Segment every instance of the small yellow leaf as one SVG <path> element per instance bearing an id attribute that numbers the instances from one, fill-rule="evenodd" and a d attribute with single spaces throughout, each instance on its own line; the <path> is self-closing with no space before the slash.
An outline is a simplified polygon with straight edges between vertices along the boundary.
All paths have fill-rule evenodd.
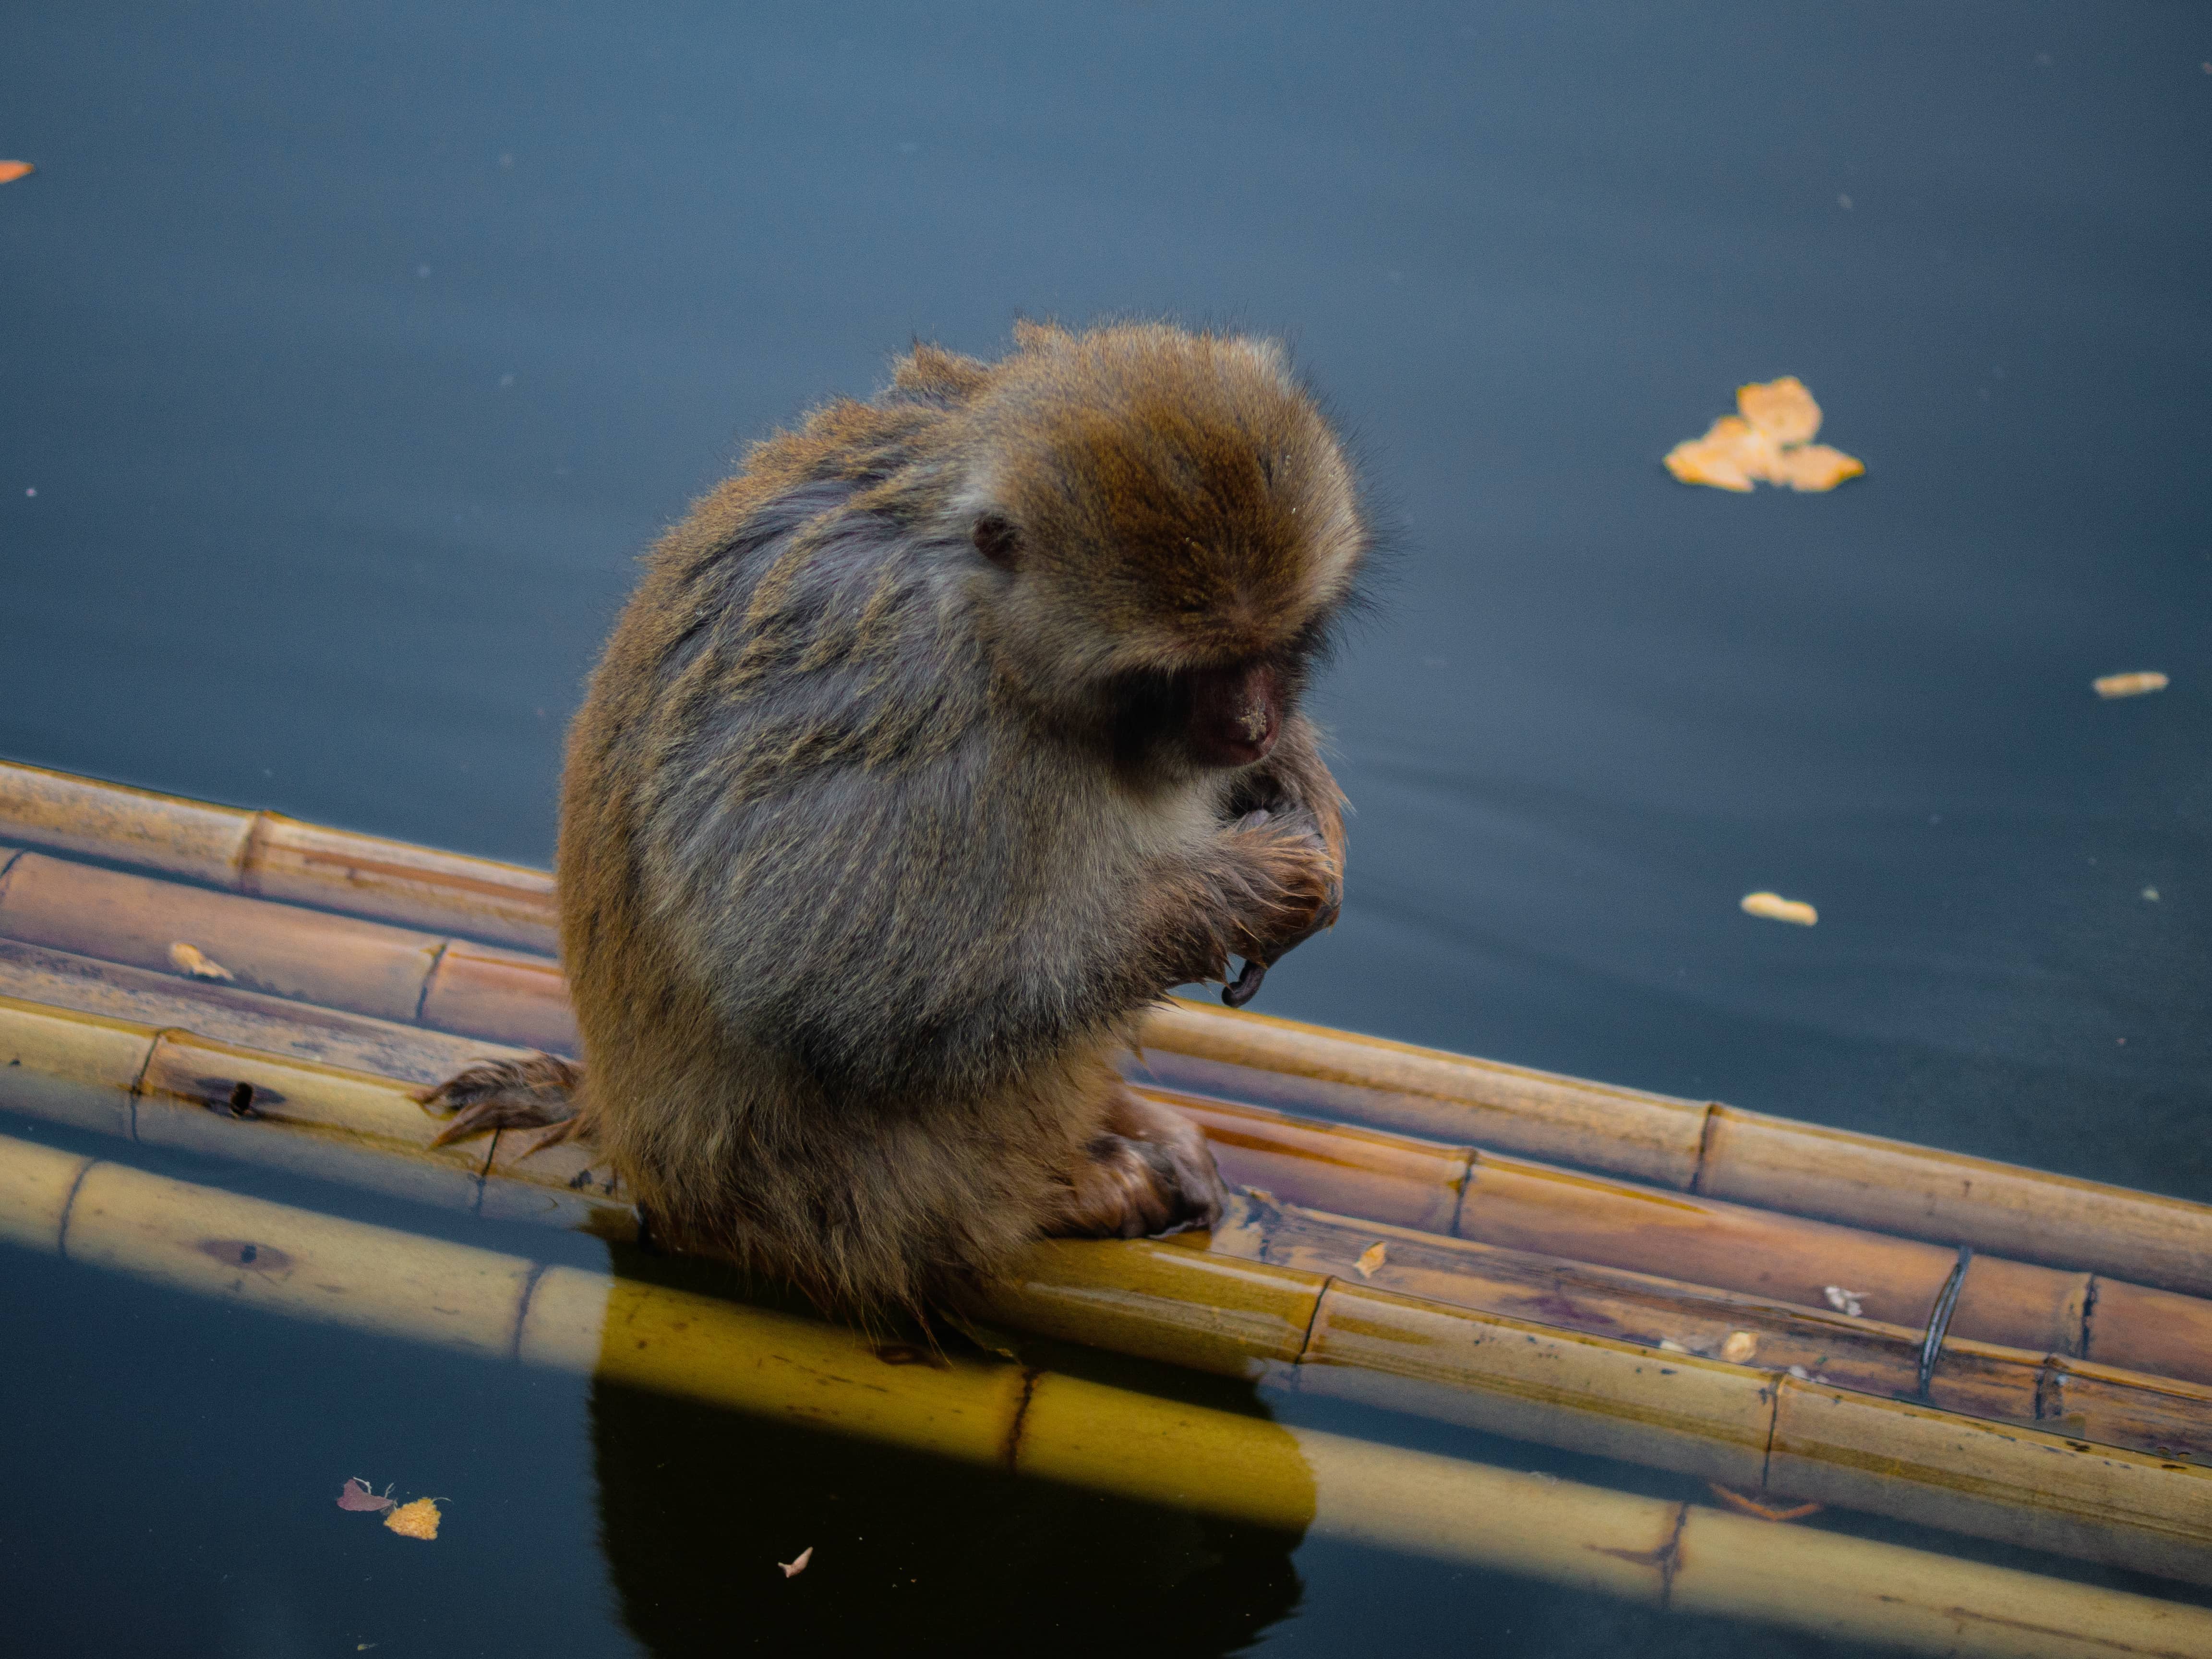
<path id="1" fill-rule="evenodd" d="M 1737 388 L 1738 406 L 1744 418 L 1778 445 L 1787 446 L 1805 443 L 1818 432 L 1822 418 L 1820 409 L 1803 384 L 1796 376 L 1784 376 L 1771 382 L 1745 385 Z"/>
<path id="2" fill-rule="evenodd" d="M 2166 674 L 2154 671 L 2113 674 L 2100 678 L 2093 681 L 2093 688 L 2100 698 L 2112 699 L 2143 695 L 2165 689 L 2170 683 Z"/>
<path id="3" fill-rule="evenodd" d="M 35 169 L 33 164 L 20 161 L 0 161 L 0 184 L 15 181 L 32 173 Z"/>
<path id="4" fill-rule="evenodd" d="M 813 1547 L 810 1546 L 801 1551 L 792 1562 L 778 1564 L 787 1579 L 796 1577 L 805 1569 L 810 1563 Z"/>
<path id="5" fill-rule="evenodd" d="M 1371 1278 L 1372 1274 L 1385 1263 L 1387 1254 L 1386 1243 L 1379 1242 L 1364 1250 L 1355 1261 L 1355 1270 L 1364 1278 Z"/>
<path id="6" fill-rule="evenodd" d="M 386 1516 L 383 1525 L 400 1535 L 425 1541 L 434 1540 L 438 1534 L 441 1516 L 435 1499 L 425 1497 L 397 1507 Z"/>
<path id="7" fill-rule="evenodd" d="M 1761 890 L 1747 895 L 1740 902 L 1741 909 L 1747 915 L 1808 927 L 1814 926 L 1818 920 L 1817 910 L 1810 903 L 1786 899 L 1772 892 Z"/>
<path id="8" fill-rule="evenodd" d="M 1753 489 L 1754 479 L 1763 474 L 1772 445 L 1741 416 L 1729 416 L 1717 418 L 1703 437 L 1677 444 L 1663 459 L 1668 470 L 1679 481 L 1746 493 Z"/>
<path id="9" fill-rule="evenodd" d="M 190 943 L 174 942 L 169 946 L 167 954 L 173 965 L 192 977 L 214 981 L 234 981 L 235 975 Z"/>
<path id="10" fill-rule="evenodd" d="M 1758 1339 L 1754 1333 L 1744 1329 L 1730 1332 L 1720 1348 L 1720 1358 L 1729 1363 L 1747 1364 L 1756 1354 Z"/>
<path id="11" fill-rule="evenodd" d="M 1779 452 L 1762 476 L 1770 483 L 1786 485 L 1800 492 L 1814 493 L 1829 490 L 1847 479 L 1863 475 L 1866 467 L 1858 459 L 1827 446 L 1808 444 Z"/>
<path id="12" fill-rule="evenodd" d="M 1740 414 L 1718 417 L 1702 437 L 1679 443 L 1663 458 L 1669 472 L 1680 481 L 1747 494 L 1760 481 L 1803 492 L 1824 492 L 1866 471 L 1863 463 L 1842 452 L 1808 441 L 1820 428 L 1821 411 L 1805 386 L 1793 375 L 1770 382 L 1745 385 L 1737 390 Z"/>

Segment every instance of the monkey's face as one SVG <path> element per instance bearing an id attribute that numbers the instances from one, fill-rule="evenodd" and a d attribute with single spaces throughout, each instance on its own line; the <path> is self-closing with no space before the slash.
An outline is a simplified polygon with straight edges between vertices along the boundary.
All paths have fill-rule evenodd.
<path id="1" fill-rule="evenodd" d="M 1018 371 L 980 408 L 966 529 L 981 559 L 992 568 L 988 590 L 994 647 L 1012 680 L 1063 721 L 1107 732 L 1121 757 L 1183 770 L 1248 767 L 1267 757 L 1296 701 L 1310 656 L 1348 594 L 1365 547 L 1349 468 L 1320 413 L 1265 343 L 1143 327 L 1097 333 L 1024 350 Z"/>
<path id="2" fill-rule="evenodd" d="M 1123 771 L 1174 778 L 1254 766 L 1270 755 L 1295 705 L 1304 672 L 1295 660 L 1264 658 L 1165 673 L 1152 671 L 1128 674 L 1098 690 L 1095 697 L 1116 763 Z"/>

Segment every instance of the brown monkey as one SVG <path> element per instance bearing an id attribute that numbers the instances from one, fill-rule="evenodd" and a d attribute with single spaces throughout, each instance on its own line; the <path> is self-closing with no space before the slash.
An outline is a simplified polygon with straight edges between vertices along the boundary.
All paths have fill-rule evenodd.
<path id="1" fill-rule="evenodd" d="M 582 1093 L 576 1117 L 672 1237 L 710 1243 L 845 1310 L 924 1305 L 997 1268 L 1041 1231 L 1132 1236 L 1215 1220 L 1224 1192 L 1194 1127 L 1127 1090 L 1113 1066 L 1145 1008 L 1171 985 L 1245 969 L 1224 995 L 1242 1001 L 1267 963 L 1335 917 L 1342 868 L 1341 799 L 1297 703 L 1311 661 L 1352 592 L 1367 543 L 1351 470 L 1329 428 L 1272 343 L 1135 324 L 1082 333 L 1025 325 L 996 364 L 917 347 L 872 402 L 836 401 L 768 441 L 658 544 L 569 734 L 557 866 L 563 945 L 589 1075 L 556 1060 L 475 1068 L 429 1097 L 465 1109 L 446 1133 L 559 1118 L 563 1094 Z"/>

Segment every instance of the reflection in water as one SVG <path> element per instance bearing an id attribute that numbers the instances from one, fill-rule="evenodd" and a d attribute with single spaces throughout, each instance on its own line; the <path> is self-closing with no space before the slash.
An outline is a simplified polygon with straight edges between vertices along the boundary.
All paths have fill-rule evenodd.
<path id="1" fill-rule="evenodd" d="M 590 1401 L 604 1551 L 627 1626 L 660 1659 L 726 1655 L 732 1649 L 869 1654 L 961 1650 L 979 1653 L 1221 1655 L 1238 1651 L 1298 1607 L 1302 1586 L 1291 1559 L 1297 1538 L 765 1422 L 602 1382 Z M 816 1552 L 807 1571 L 786 1583 L 776 1566 L 811 1544 Z"/>

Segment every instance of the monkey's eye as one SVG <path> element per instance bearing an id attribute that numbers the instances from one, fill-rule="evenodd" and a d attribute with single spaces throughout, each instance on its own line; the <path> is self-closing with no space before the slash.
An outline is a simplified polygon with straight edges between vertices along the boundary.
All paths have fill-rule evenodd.
<path id="1" fill-rule="evenodd" d="M 998 567 L 1010 571 L 1017 568 L 1020 550 L 1020 536 L 1015 526 L 1003 516 L 994 513 L 987 513 L 977 519 L 971 532 L 975 545 L 985 558 Z"/>

